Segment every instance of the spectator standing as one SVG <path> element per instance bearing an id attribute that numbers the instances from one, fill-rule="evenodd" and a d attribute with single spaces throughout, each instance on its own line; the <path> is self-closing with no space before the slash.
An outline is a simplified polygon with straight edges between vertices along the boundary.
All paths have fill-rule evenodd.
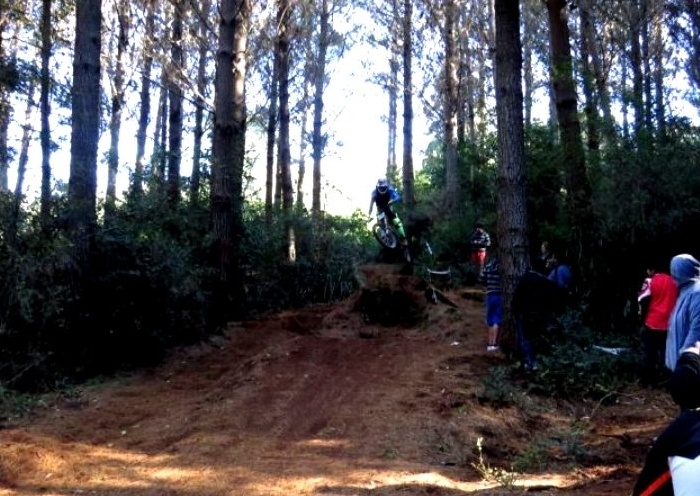
<path id="1" fill-rule="evenodd" d="M 482 276 L 482 281 L 486 287 L 486 322 L 488 330 L 487 335 L 487 352 L 499 351 L 499 332 L 502 319 L 503 308 L 502 301 L 502 278 L 500 266 L 498 259 L 494 258 L 485 264 Z"/>
<path id="2" fill-rule="evenodd" d="M 680 254 L 672 258 L 670 266 L 670 272 L 678 287 L 678 295 L 676 303 L 670 317 L 666 346 L 665 365 L 670 370 L 674 370 L 679 355 L 681 350 L 691 347 L 695 342 L 700 341 L 700 263 L 690 254 Z"/>
<path id="3" fill-rule="evenodd" d="M 699 494 L 700 490 L 700 340 L 682 352 L 669 381 L 669 388 L 672 398 L 680 406 L 680 413 L 657 438 L 647 456 L 633 492 L 633 496 L 691 496 Z"/>
<path id="4" fill-rule="evenodd" d="M 652 385 L 664 381 L 667 377 L 665 363 L 667 335 L 670 316 L 676 302 L 678 291 L 675 280 L 668 274 L 658 271 L 652 264 L 647 270 L 647 277 L 643 284 L 638 297 L 639 301 L 644 303 L 646 309 L 641 334 L 644 355 L 643 362 L 642 383 Z"/>
<path id="5" fill-rule="evenodd" d="M 548 277 L 551 281 L 555 282 L 558 287 L 566 292 L 570 291 L 572 280 L 572 274 L 568 265 L 564 263 L 561 263 L 556 253 L 551 253 L 546 265 L 547 269 L 549 272 Z"/>
<path id="6" fill-rule="evenodd" d="M 513 314 L 515 318 L 517 345 L 523 361 L 523 367 L 529 371 L 537 369 L 536 356 L 537 338 L 543 336 L 554 323 L 557 313 L 561 307 L 561 292 L 554 282 L 546 277 L 538 271 L 531 269 L 524 273 L 519 280 L 514 291 L 512 306 Z"/>
<path id="7" fill-rule="evenodd" d="M 551 257 L 551 250 L 550 245 L 548 241 L 542 241 L 540 248 L 540 253 L 537 258 L 536 265 L 535 269 L 539 272 L 543 274 L 548 274 L 547 263 Z"/>
<path id="8" fill-rule="evenodd" d="M 486 254 L 486 250 L 491 244 L 491 239 L 489 234 L 482 223 L 477 222 L 469 238 L 470 252 L 470 262 L 479 267 L 479 278 L 483 275 L 485 266 Z"/>

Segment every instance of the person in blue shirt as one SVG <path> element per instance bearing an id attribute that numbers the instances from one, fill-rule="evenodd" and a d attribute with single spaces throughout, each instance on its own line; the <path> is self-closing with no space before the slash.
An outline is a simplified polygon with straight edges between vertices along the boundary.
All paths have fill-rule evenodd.
<path id="1" fill-rule="evenodd" d="M 559 288 L 567 292 L 571 289 L 572 277 L 571 271 L 568 265 L 560 262 L 556 254 L 557 253 L 552 253 L 546 265 L 547 269 L 549 271 L 548 278 L 552 281 L 556 283 Z"/>
<path id="2" fill-rule="evenodd" d="M 396 203 L 402 200 L 401 194 L 394 188 L 390 186 L 387 178 L 380 178 L 372 192 L 368 217 L 372 217 L 373 209 L 376 203 L 377 210 L 385 213 L 388 221 L 392 223 L 400 237 L 403 245 L 407 245 L 405 230 L 402 221 L 394 211 L 391 206 Z"/>

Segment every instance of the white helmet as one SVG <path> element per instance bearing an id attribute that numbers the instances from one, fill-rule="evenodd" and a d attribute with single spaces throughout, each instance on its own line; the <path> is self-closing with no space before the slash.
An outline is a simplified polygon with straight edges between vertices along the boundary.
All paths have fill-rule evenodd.
<path id="1" fill-rule="evenodd" d="M 386 178 L 380 178 L 377 182 L 376 188 L 377 190 L 380 194 L 384 194 L 387 192 L 388 188 L 388 182 Z"/>

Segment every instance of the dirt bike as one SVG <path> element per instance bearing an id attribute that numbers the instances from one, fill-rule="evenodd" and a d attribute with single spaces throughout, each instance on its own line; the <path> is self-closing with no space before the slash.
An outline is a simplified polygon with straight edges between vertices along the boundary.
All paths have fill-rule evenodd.
<path id="1" fill-rule="evenodd" d="M 388 220 L 385 212 L 380 210 L 377 214 L 375 224 L 371 227 L 372 232 L 379 243 L 384 247 L 390 250 L 400 250 L 405 261 L 410 263 L 412 259 L 408 244 L 405 242 L 402 243 L 401 238 L 393 225 Z"/>

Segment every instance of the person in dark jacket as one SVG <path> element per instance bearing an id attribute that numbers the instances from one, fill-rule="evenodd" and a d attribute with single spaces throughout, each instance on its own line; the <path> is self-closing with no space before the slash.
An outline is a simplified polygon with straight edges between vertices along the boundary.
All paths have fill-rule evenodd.
<path id="1" fill-rule="evenodd" d="M 691 347 L 682 351 L 669 382 L 669 392 L 680 408 L 680 414 L 664 430 L 656 440 L 648 454 L 645 463 L 634 488 L 633 496 L 692 496 L 700 494 L 700 340 Z"/>
<path id="2" fill-rule="evenodd" d="M 557 314 L 563 306 L 561 292 L 554 282 L 536 270 L 530 269 L 519 279 L 514 292 L 512 303 L 512 308 L 515 319 L 517 344 L 523 361 L 523 367 L 527 370 L 537 370 L 536 357 L 536 340 L 547 332 L 554 322 Z"/>

